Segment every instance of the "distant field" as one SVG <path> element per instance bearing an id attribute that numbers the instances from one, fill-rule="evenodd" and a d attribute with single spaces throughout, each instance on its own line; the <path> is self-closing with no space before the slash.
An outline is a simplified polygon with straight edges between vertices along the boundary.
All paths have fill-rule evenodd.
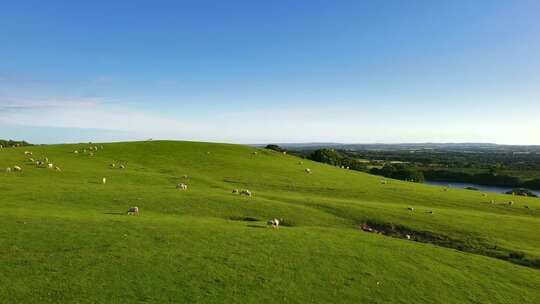
<path id="1" fill-rule="evenodd" d="M 146 142 L 39 146 L 0 149 L 0 168 L 20 166 L 23 172 L 0 172 L 0 298 L 2 303 L 115 303 L 124 302 L 171 303 L 257 303 L 272 302 L 295 303 L 540 303 L 540 199 L 437 187 L 387 179 L 384 184 L 379 177 L 313 162 L 273 151 L 235 145 L 188 142 L 150 141 Z M 359 227 L 365 224 L 398 227 L 411 234 L 411 240 L 362 231 Z M 28 158 L 47 159 L 62 171 L 36 167 Z M 278 230 L 267 228 L 266 221 L 274 217 L 282 219 L 284 225 Z M 134 205 L 140 207 L 140 216 L 126 216 L 126 210 Z M 249 189 L 254 196 L 248 197 L 231 193 L 233 189 Z M 188 190 L 175 189 L 177 183 L 187 183 Z M 31 151 L 33 156 L 25 156 L 24 151 Z"/>

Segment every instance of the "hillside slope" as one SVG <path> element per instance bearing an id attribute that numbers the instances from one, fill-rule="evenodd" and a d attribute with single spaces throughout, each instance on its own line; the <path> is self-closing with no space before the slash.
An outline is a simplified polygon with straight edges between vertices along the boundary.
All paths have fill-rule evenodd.
<path id="1" fill-rule="evenodd" d="M 540 200 L 423 185 L 391 180 L 383 184 L 378 177 L 316 163 L 271 151 L 236 145 L 183 142 L 148 142 L 40 146 L 0 149 L 0 168 L 21 166 L 22 172 L 0 172 L 0 298 L 12 303 L 75 302 L 79 303 L 142 302 L 224 302 L 257 303 L 274 300 L 290 303 L 359 303 L 539 303 L 540 297 L 537 288 L 540 284 Z M 374 227 L 398 227 L 420 242 L 364 232 L 358 226 L 366 223 Z M 62 171 L 37 167 L 28 158 L 47 159 Z M 285 226 L 276 231 L 266 227 L 266 221 L 273 217 L 282 218 Z M 231 194 L 232 189 L 249 189 L 254 196 L 248 197 Z M 125 211 L 132 206 L 140 207 L 140 216 L 126 216 Z M 180 181 L 189 185 L 186 191 L 175 189 Z M 25 156 L 23 151 L 31 151 L 33 156 Z"/>

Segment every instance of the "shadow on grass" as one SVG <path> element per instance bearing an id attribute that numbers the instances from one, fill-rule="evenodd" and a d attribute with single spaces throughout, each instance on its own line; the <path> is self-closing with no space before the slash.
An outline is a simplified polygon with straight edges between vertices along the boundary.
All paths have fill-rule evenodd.
<path id="1" fill-rule="evenodd" d="M 125 213 L 123 212 L 107 212 L 103 214 L 110 215 L 125 215 Z"/>
<path id="2" fill-rule="evenodd" d="M 247 227 L 254 228 L 266 228 L 266 226 L 260 225 L 247 225 Z"/>

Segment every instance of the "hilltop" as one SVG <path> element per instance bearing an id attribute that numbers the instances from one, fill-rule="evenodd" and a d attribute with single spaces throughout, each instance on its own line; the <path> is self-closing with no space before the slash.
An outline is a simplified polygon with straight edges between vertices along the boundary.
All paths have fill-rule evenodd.
<path id="1" fill-rule="evenodd" d="M 21 147 L 0 150 L 1 168 L 21 166 L 22 172 L 0 172 L 0 287 L 0 297 L 14 303 L 76 302 L 80 303 L 139 302 L 218 302 L 259 303 L 269 301 L 292 303 L 465 303 L 539 303 L 540 299 L 537 288 L 540 283 L 540 199 L 430 186 L 388 179 L 318 163 L 273 151 L 238 145 L 191 142 L 150 141 L 126 143 L 79 144 Z M 60 171 L 37 167 L 29 159 L 47 159 Z M 266 221 L 274 217 L 283 219 L 280 230 L 267 228 Z M 252 198 L 233 194 L 232 189 L 250 189 Z M 128 216 L 124 213 L 132 206 L 140 207 L 140 216 Z M 176 189 L 177 183 L 187 183 L 187 191 Z M 370 229 L 381 233 L 365 232 Z"/>

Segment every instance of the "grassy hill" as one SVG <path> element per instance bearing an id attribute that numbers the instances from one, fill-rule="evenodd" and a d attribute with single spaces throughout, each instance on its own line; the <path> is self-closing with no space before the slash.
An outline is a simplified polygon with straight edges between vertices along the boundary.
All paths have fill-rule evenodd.
<path id="1" fill-rule="evenodd" d="M 184 142 L 147 142 L 38 146 L 0 149 L 0 168 L 21 166 L 22 172 L 0 172 L 0 299 L 7 303 L 61 303 L 170 302 L 262 303 L 269 301 L 298 303 L 540 303 L 540 199 L 444 188 L 390 180 L 384 185 L 378 177 L 325 165 L 271 151 L 236 145 Z M 62 171 L 36 167 L 23 152 L 32 151 L 34 160 L 47 158 Z M 395 237 L 362 231 L 359 226 L 366 223 L 378 229 L 396 228 L 391 232 Z M 285 225 L 278 230 L 267 228 L 266 221 L 273 217 L 282 218 Z M 232 194 L 232 189 L 249 189 L 254 195 L 249 197 Z M 132 206 L 140 207 L 140 216 L 126 216 L 125 211 Z M 181 181 L 189 186 L 185 192 L 174 187 Z M 97 146 L 98 150 L 90 156 L 90 146 Z M 412 240 L 403 239 L 404 233 L 411 234 Z"/>

